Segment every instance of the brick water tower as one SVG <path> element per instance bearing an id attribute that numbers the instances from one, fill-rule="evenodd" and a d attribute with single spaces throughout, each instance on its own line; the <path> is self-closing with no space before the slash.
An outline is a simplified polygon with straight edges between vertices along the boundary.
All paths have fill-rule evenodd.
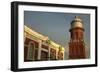
<path id="1" fill-rule="evenodd" d="M 75 18 L 71 23 L 71 27 L 69 31 L 70 31 L 70 36 L 69 49 L 69 59 L 82 59 L 86 58 L 86 54 L 85 51 L 86 47 L 85 49 L 84 35 L 84 30 L 85 32 L 83 25 L 83 21 L 79 18 L 81 17 L 75 16 Z"/>

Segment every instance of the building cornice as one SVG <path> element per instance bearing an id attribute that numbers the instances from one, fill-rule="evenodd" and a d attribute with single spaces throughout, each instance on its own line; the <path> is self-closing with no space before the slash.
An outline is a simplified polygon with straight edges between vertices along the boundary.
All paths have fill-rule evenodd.
<path id="1" fill-rule="evenodd" d="M 48 37 L 36 32 L 37 31 L 35 31 L 24 25 L 24 30 L 25 28 L 24 32 L 27 34 L 28 32 L 30 36 L 31 34 L 31 38 L 32 36 L 37 38 L 43 41 L 51 40 L 50 41 L 50 45 L 55 46 L 53 47 L 59 48 L 59 46 L 62 46 L 58 44 L 48 38 Z M 63 46 L 62 49 L 63 52 L 65 50 Z M 27 35 L 26 34 L 26 36 L 27 36 Z"/>

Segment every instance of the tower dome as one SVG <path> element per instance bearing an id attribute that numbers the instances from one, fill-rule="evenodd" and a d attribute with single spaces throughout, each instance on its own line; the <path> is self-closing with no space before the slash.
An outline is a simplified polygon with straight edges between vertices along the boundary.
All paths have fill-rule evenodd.
<path id="1" fill-rule="evenodd" d="M 71 28 L 83 28 L 83 23 L 81 19 L 79 18 L 81 17 L 75 16 L 75 18 L 71 23 Z"/>

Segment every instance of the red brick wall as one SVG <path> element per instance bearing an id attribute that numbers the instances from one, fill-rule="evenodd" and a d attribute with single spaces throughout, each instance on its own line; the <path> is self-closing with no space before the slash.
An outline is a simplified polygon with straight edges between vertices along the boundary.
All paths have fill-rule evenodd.
<path id="1" fill-rule="evenodd" d="M 73 43 L 69 43 L 69 58 L 72 59 L 78 59 L 85 58 L 85 47 L 82 42 L 71 42 Z"/>
<path id="2" fill-rule="evenodd" d="M 84 37 L 84 31 L 80 29 L 73 29 L 71 32 L 71 39 L 74 39 L 72 40 L 77 39 L 83 39 Z"/>
<path id="3" fill-rule="evenodd" d="M 27 60 L 27 55 L 28 47 L 24 46 L 24 59 L 25 63 Z"/>
<path id="4" fill-rule="evenodd" d="M 84 41 L 81 40 L 84 40 L 84 29 L 82 28 L 74 28 L 70 30 L 71 36 L 70 40 L 71 38 L 71 40 L 69 44 L 69 58 L 72 59 L 76 59 L 85 58 L 85 50 Z"/>

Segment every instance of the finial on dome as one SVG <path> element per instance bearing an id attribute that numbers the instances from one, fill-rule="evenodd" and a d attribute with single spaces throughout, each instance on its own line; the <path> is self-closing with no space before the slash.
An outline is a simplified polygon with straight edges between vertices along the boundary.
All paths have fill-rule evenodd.
<path id="1" fill-rule="evenodd" d="M 75 22 L 82 22 L 81 18 L 79 16 L 75 16 L 74 20 L 72 21 Z"/>
<path id="2" fill-rule="evenodd" d="M 79 18 L 80 20 L 80 17 L 79 16 L 75 16 L 75 18 Z"/>
<path id="3" fill-rule="evenodd" d="M 83 23 L 80 17 L 79 16 L 75 16 L 74 20 L 71 22 L 71 28 L 77 28 L 78 27 L 83 28 Z"/>
<path id="4" fill-rule="evenodd" d="M 75 18 L 78 18 L 78 16 L 75 16 Z"/>

